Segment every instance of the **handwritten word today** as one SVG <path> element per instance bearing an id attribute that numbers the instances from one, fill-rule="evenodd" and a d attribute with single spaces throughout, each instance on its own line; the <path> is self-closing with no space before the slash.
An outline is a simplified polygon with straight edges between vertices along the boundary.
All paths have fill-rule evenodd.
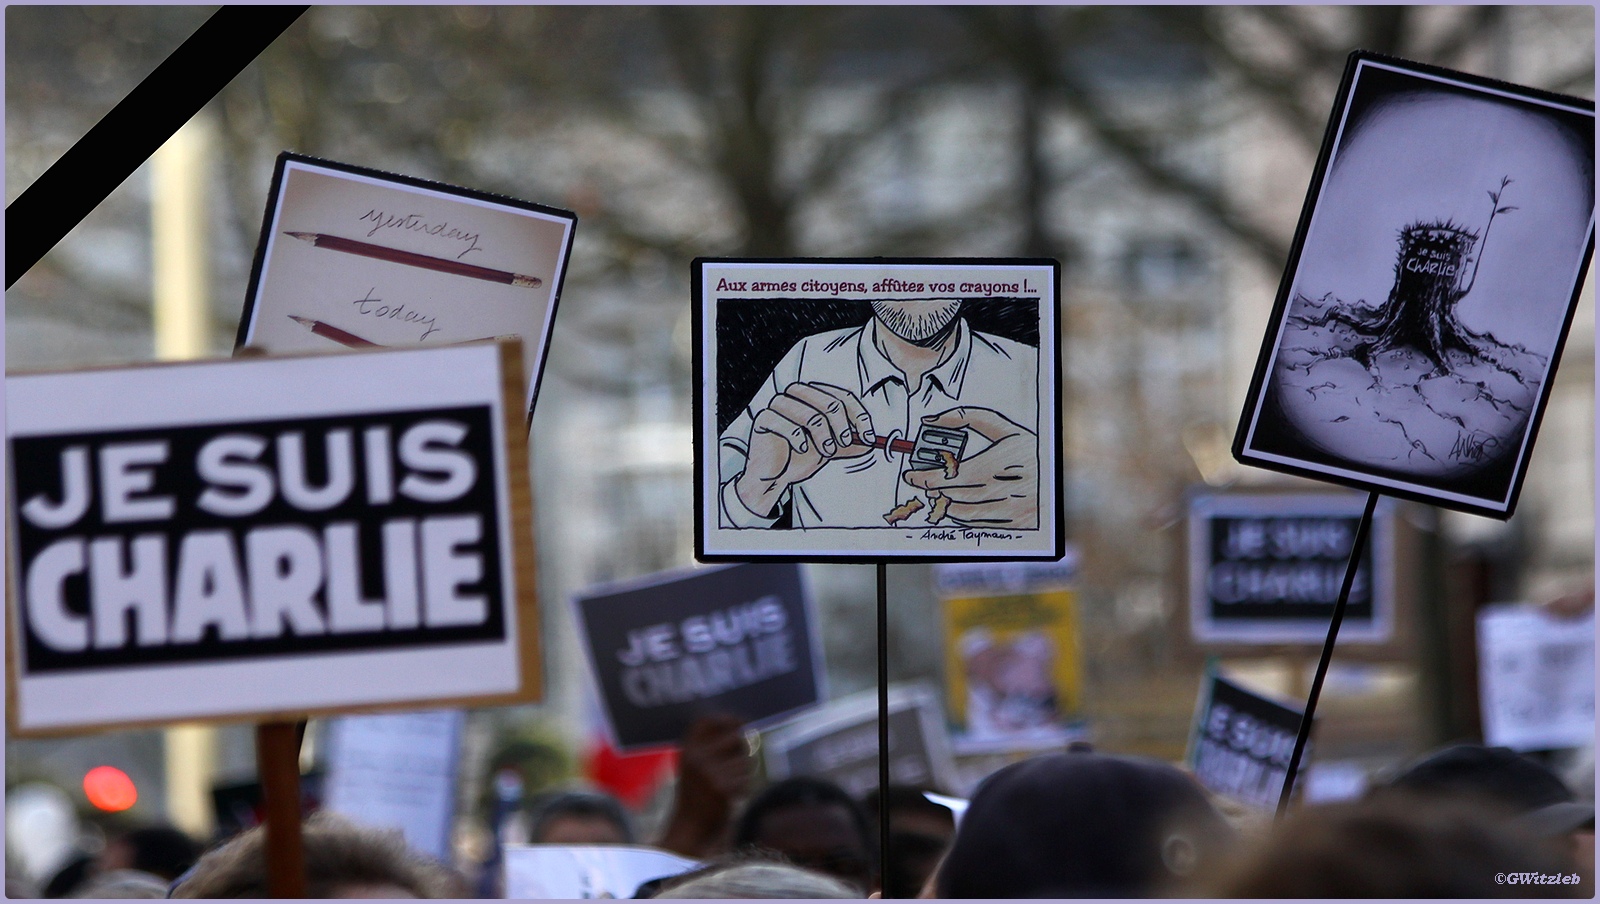
<path id="1" fill-rule="evenodd" d="M 433 333 L 438 331 L 435 325 L 437 317 L 407 307 L 405 303 L 388 304 L 381 298 L 373 297 L 377 287 L 372 287 L 364 297 L 350 302 L 357 307 L 358 314 L 375 318 L 415 324 L 424 328 L 418 338 L 418 342 L 424 340 Z"/>
<path id="2" fill-rule="evenodd" d="M 225 648 L 300 639 L 392 635 L 487 626 L 493 612 L 496 525 L 472 504 L 482 495 L 488 414 L 456 410 L 397 414 L 352 425 L 333 419 L 180 428 L 161 435 L 40 438 L 19 451 L 32 473 L 19 491 L 18 526 L 22 534 L 22 602 L 32 659 L 83 653 L 61 667 L 86 667 L 96 651 L 118 651 L 121 662 L 153 650 L 154 658 L 232 656 Z"/>

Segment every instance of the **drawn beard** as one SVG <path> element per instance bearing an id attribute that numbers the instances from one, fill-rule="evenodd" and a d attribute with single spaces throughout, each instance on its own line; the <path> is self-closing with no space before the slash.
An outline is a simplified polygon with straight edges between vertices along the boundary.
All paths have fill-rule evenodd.
<path id="1" fill-rule="evenodd" d="M 961 303 L 959 299 L 929 301 L 874 300 L 870 302 L 876 318 L 894 335 L 914 343 L 920 343 L 940 334 L 953 322 L 960 310 Z"/>

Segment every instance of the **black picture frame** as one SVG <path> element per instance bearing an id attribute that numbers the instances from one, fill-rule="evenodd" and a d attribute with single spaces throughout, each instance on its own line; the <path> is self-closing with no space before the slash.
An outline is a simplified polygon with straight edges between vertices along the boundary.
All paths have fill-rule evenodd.
<path id="1" fill-rule="evenodd" d="M 1594 247 L 1594 102 L 1357 50 L 1349 56 L 1235 436 L 1232 453 L 1240 463 L 1504 520 L 1513 514 Z"/>
<path id="2" fill-rule="evenodd" d="M 1025 258 L 704 258 L 692 261 L 695 485 L 695 555 L 702 562 L 777 561 L 842 562 L 1059 560 L 1066 551 L 1061 417 L 1060 264 L 1056 260 Z M 891 403 L 884 379 L 871 380 L 879 418 L 899 424 L 878 440 L 906 445 L 826 461 L 796 515 L 793 491 L 758 526 L 731 523 L 723 506 L 727 480 L 720 457 L 740 417 L 745 441 L 754 430 L 755 398 L 793 364 L 798 382 L 852 383 L 851 393 L 863 394 L 857 345 L 878 320 L 871 302 L 950 300 L 962 300 L 927 343 L 961 336 L 945 363 L 957 360 L 970 381 L 954 386 L 954 395 L 943 395 L 945 374 L 936 367 L 912 390 L 898 369 L 901 402 Z M 939 419 L 958 407 L 981 419 L 1007 409 L 1033 433 L 1033 469 L 1018 464 L 1013 472 L 1036 479 L 1036 516 L 964 522 L 935 516 L 938 491 L 915 500 L 920 509 L 894 524 L 888 521 L 912 496 L 900 488 L 910 457 L 934 455 L 938 438 L 921 426 L 923 417 Z M 994 445 L 969 421 L 962 427 L 971 443 L 953 451 L 957 466 Z M 830 342 L 843 349 L 831 361 L 819 349 Z M 1028 440 L 1014 431 L 1009 450 Z M 820 379 L 824 363 L 838 374 Z M 846 500 L 834 511 L 825 500 Z M 1005 393 L 985 388 L 1004 383 Z M 925 444 L 907 449 L 920 436 Z"/>
<path id="3" fill-rule="evenodd" d="M 270 352 L 332 350 L 364 340 L 398 346 L 520 335 L 524 344 L 527 413 L 531 423 L 579 217 L 572 211 L 478 190 L 284 150 L 276 160 L 235 343 L 236 350 L 251 344 Z M 279 244 L 288 252 L 303 252 L 307 246 L 282 239 L 289 227 L 322 231 L 321 223 L 331 222 L 331 210 L 284 223 L 286 187 L 291 173 L 323 177 L 328 187 L 321 192 L 306 192 L 323 204 L 326 193 L 350 188 L 350 211 L 340 211 L 342 238 L 402 246 L 410 239 L 412 258 L 441 254 L 427 243 L 428 236 L 482 235 L 500 245 L 461 263 L 480 263 L 478 278 L 318 248 L 314 260 L 273 263 Z M 308 270 L 303 276 L 332 288 L 333 278 L 362 269 L 369 273 L 391 272 L 381 291 L 403 293 L 398 297 L 379 297 L 358 310 L 366 320 L 381 319 L 388 335 L 355 327 L 349 317 L 328 317 L 331 322 L 310 326 L 304 317 L 295 318 L 310 330 L 334 328 L 333 340 L 324 333 L 289 336 L 260 329 L 264 314 L 308 314 L 316 321 L 343 302 L 356 303 L 362 296 L 330 296 L 338 301 L 314 300 L 312 292 L 283 293 L 266 284 L 270 274 L 289 268 Z M 390 216 L 384 234 L 403 236 L 402 242 L 360 234 L 378 221 L 344 215 L 359 208 Z M 534 270 L 537 286 L 515 283 L 525 296 L 509 301 L 492 297 L 508 289 L 495 279 Z M 424 214 L 396 203 L 409 196 L 432 206 Z M 410 336 L 395 335 L 393 327 L 406 322 L 416 327 Z M 433 329 L 442 315 L 456 321 L 452 329 Z M 539 231 L 531 234 L 516 231 L 518 223 Z M 474 212 L 492 222 L 472 223 Z M 522 303 L 529 305 L 532 317 L 519 312 Z M 461 304 L 467 298 L 489 305 Z M 359 286 L 380 282 L 377 276 Z M 476 241 L 467 251 L 479 252 Z M 441 218 L 458 215 L 451 223 Z"/>

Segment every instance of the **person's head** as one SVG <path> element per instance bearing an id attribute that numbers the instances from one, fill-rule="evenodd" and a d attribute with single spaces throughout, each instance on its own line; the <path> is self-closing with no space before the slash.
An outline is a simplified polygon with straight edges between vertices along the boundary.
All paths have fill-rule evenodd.
<path id="1" fill-rule="evenodd" d="M 772 860 L 743 858 L 712 865 L 666 884 L 654 897 L 660 899 L 853 899 L 862 897 L 861 890 L 836 878 L 790 864 Z"/>
<path id="2" fill-rule="evenodd" d="M 114 869 L 98 873 L 79 885 L 69 897 L 78 899 L 164 899 L 170 882 L 145 871 L 132 869 Z"/>
<path id="3" fill-rule="evenodd" d="M 922 300 L 891 300 L 877 299 L 870 302 L 875 317 L 882 326 L 901 339 L 920 344 L 941 338 L 953 325 L 960 310 L 962 300 L 956 299 Z"/>
<path id="4" fill-rule="evenodd" d="M 603 793 L 582 791 L 567 791 L 553 794 L 535 801 L 531 807 L 529 836 L 532 843 L 563 844 L 631 844 L 635 838 L 630 819 L 621 804 L 614 798 Z"/>
<path id="5" fill-rule="evenodd" d="M 169 881 L 174 880 L 192 866 L 200 855 L 203 847 L 187 834 L 171 826 L 157 825 L 133 829 L 110 839 L 97 857 L 97 870 L 104 872 L 119 870 L 137 870 L 154 875 Z"/>
<path id="6" fill-rule="evenodd" d="M 794 777 L 771 785 L 751 800 L 734 827 L 734 850 L 762 850 L 780 854 L 791 863 L 845 880 L 865 892 L 873 886 L 874 854 L 873 837 L 862 809 L 848 793 L 833 783 L 814 777 Z"/>
<path id="7" fill-rule="evenodd" d="M 1572 874 L 1553 845 L 1503 819 L 1498 812 L 1459 802 L 1394 793 L 1383 797 L 1303 808 L 1228 863 L 1184 891 L 1204 897 L 1277 898 L 1457 898 L 1572 896 L 1577 886 L 1506 884 L 1495 876 L 1515 873 Z"/>
<path id="8" fill-rule="evenodd" d="M 465 890 L 458 876 L 441 864 L 409 849 L 400 833 L 360 826 L 327 812 L 316 812 L 304 822 L 302 835 L 307 898 L 445 898 L 462 896 Z M 257 826 L 203 855 L 186 878 L 173 889 L 171 898 L 269 898 L 264 826 Z"/>
<path id="9" fill-rule="evenodd" d="M 886 895 L 893 898 L 914 898 L 932 874 L 955 832 L 955 819 L 951 810 L 928 799 L 921 789 L 906 785 L 890 785 L 880 799 L 887 801 L 890 825 L 890 846 L 882 885 Z M 863 803 L 871 825 L 879 824 L 880 789 L 874 788 L 864 796 Z"/>
<path id="10" fill-rule="evenodd" d="M 935 880 L 939 898 L 1084 897 L 1148 896 L 1210 862 L 1233 834 L 1191 778 L 1172 766 L 1146 758 L 1088 753 L 1065 753 L 1040 756 L 1006 766 L 988 777 L 977 787 Z"/>
<path id="11" fill-rule="evenodd" d="M 1374 798 L 1397 793 L 1434 799 L 1486 803 L 1503 809 L 1516 824 L 1537 836 L 1554 840 L 1566 851 L 1572 867 L 1580 871 L 1585 889 L 1592 887 L 1594 864 L 1594 807 L 1592 801 L 1580 801 L 1555 772 L 1537 761 L 1504 747 L 1488 747 L 1472 744 L 1455 744 L 1433 752 L 1412 763 L 1369 794 Z"/>
<path id="12" fill-rule="evenodd" d="M 1585 830 L 1592 834 L 1594 826 L 1594 804 L 1580 802 L 1555 772 L 1536 761 L 1504 747 L 1488 747 L 1472 744 L 1457 744 L 1429 754 L 1404 769 L 1373 792 L 1374 797 L 1400 790 L 1412 795 L 1452 799 L 1492 801 L 1516 814 L 1516 818 L 1537 835 L 1554 836 Z"/>

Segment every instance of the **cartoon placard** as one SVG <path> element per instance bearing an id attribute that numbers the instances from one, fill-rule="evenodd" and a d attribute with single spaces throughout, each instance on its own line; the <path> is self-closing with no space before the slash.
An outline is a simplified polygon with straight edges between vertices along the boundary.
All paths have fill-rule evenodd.
<path id="1" fill-rule="evenodd" d="M 697 259 L 693 264 L 695 366 L 700 388 L 695 398 L 696 552 L 701 561 L 787 560 L 826 561 L 1058 559 L 1062 554 L 1059 317 L 1059 264 L 1049 259 Z"/>
<path id="2" fill-rule="evenodd" d="M 1358 51 L 1347 67 L 1234 443 L 1240 462 L 1503 519 L 1512 513 L 1593 248 L 1594 174 L 1594 103 Z"/>
<path id="3" fill-rule="evenodd" d="M 523 340 L 527 411 L 531 413 L 577 219 L 574 213 L 499 196 L 285 152 L 278 159 L 236 344 L 274 352 L 323 351 L 380 346 L 444 345 L 488 338 L 519 337 Z"/>

